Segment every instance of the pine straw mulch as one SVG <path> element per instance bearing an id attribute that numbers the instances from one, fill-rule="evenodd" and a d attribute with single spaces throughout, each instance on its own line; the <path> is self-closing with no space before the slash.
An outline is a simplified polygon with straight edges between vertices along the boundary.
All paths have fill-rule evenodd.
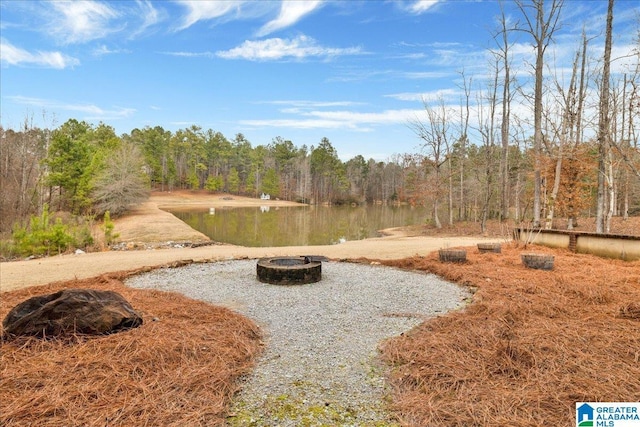
<path id="1" fill-rule="evenodd" d="M 429 321 L 402 336 L 387 341 L 381 346 L 383 359 L 394 366 L 391 381 L 394 390 L 392 406 L 404 424 L 412 426 L 531 425 L 568 425 L 573 422 L 575 401 L 640 401 L 640 270 L 640 262 L 623 262 L 534 246 L 526 249 L 505 243 L 501 254 L 480 254 L 473 248 L 467 248 L 467 264 L 440 264 L 437 254 L 381 263 L 402 268 L 424 270 L 477 289 L 473 303 L 463 309 Z M 96 337 L 77 336 L 62 340 L 24 339 L 2 343 L 0 358 L 0 426 L 35 425 L 41 426 L 222 425 L 239 376 L 249 371 L 262 346 L 257 325 L 230 310 L 195 301 L 174 293 L 126 288 L 121 282 L 129 273 L 116 273 L 94 278 L 31 288 L 0 294 L 0 318 L 4 318 L 9 309 L 29 297 L 72 287 L 116 290 L 143 314 L 145 322 L 140 328 L 108 336 Z M 528 270 L 521 265 L 520 253 L 530 252 L 555 254 L 555 271 Z"/>
<path id="2" fill-rule="evenodd" d="M 398 267 L 428 271 L 450 280 L 476 288 L 472 303 L 463 309 L 426 322 L 402 336 L 387 341 L 381 346 L 383 359 L 392 365 L 393 406 L 404 423 L 411 426 L 469 426 L 508 425 L 512 427 L 542 425 L 574 425 L 576 401 L 640 401 L 640 261 L 626 262 L 535 246 L 525 248 L 503 243 L 502 254 L 479 254 L 476 248 L 467 248 L 468 263 L 457 265 L 439 263 L 437 254 L 381 263 Z M 522 265 L 519 254 L 532 251 L 556 255 L 554 271 L 530 270 Z"/>
<path id="3" fill-rule="evenodd" d="M 261 348 L 260 332 L 254 323 L 230 310 L 186 298 L 180 294 L 149 290 L 136 290 L 124 286 L 122 281 L 129 273 L 116 273 L 95 278 L 48 285 L 0 294 L 0 319 L 4 318 L 11 308 L 31 296 L 50 293 L 66 288 L 86 288 L 116 291 L 125 297 L 137 311 L 143 315 L 144 323 L 141 327 L 107 336 L 74 336 L 63 339 L 45 340 L 24 338 L 3 342 L 0 354 L 0 426 L 206 426 L 223 425 L 230 399 L 237 387 L 237 378 L 251 369 L 255 358 Z"/>

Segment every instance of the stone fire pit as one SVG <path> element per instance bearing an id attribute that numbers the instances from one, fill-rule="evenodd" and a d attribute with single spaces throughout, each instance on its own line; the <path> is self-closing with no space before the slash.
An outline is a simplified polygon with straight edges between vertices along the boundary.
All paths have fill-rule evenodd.
<path id="1" fill-rule="evenodd" d="M 257 277 L 260 282 L 279 285 L 294 285 L 314 283 L 321 280 L 321 269 L 322 265 L 319 257 L 303 256 L 297 257 L 283 257 L 263 258 L 258 261 L 257 266 Z"/>

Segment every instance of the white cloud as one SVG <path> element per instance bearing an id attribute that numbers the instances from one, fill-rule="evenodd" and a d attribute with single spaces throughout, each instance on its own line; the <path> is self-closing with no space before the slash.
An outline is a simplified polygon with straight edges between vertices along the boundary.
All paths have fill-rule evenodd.
<path id="1" fill-rule="evenodd" d="M 106 4 L 94 1 L 55 1 L 50 3 L 57 15 L 48 27 L 49 31 L 65 43 L 82 43 L 101 38 L 118 30 L 110 27 L 110 21 L 119 16 L 118 12 Z"/>
<path id="2" fill-rule="evenodd" d="M 258 36 L 264 36 L 280 29 L 288 27 L 298 22 L 301 18 L 315 10 L 321 5 L 322 1 L 318 0 L 296 1 L 282 0 L 280 12 L 277 18 L 264 25 L 258 32 Z"/>
<path id="3" fill-rule="evenodd" d="M 439 71 L 413 71 L 391 70 L 357 69 L 353 70 L 341 71 L 339 75 L 333 76 L 327 79 L 328 81 L 337 82 L 363 81 L 367 80 L 388 81 L 391 79 L 400 79 L 423 80 L 449 78 L 456 74 L 455 70 L 450 68 Z"/>
<path id="4" fill-rule="evenodd" d="M 223 59 L 243 59 L 257 61 L 277 60 L 285 58 L 289 58 L 302 59 L 308 57 L 324 57 L 326 58 L 345 55 L 354 55 L 362 53 L 360 48 L 330 48 L 319 46 L 313 38 L 302 35 L 292 39 L 288 39 L 274 38 L 257 41 L 246 41 L 241 45 L 235 48 L 225 51 L 220 51 L 215 54 Z"/>
<path id="5" fill-rule="evenodd" d="M 191 0 L 182 0 L 177 2 L 185 7 L 189 10 L 176 30 L 183 30 L 202 20 L 209 20 L 221 17 L 233 11 L 237 11 L 244 2 L 245 1 L 205 1 L 199 0 L 195 1 Z"/>
<path id="6" fill-rule="evenodd" d="M 611 72 L 620 74 L 627 73 L 632 74 L 637 68 L 640 61 L 640 51 L 636 50 L 640 46 L 628 44 L 630 45 L 614 45 L 612 48 L 612 57 Z"/>
<path id="7" fill-rule="evenodd" d="M 186 13 L 180 20 L 175 30 L 179 31 L 184 30 L 200 21 L 205 21 L 214 19 L 227 21 L 235 19 L 244 19 L 261 17 L 273 12 L 278 2 L 273 1 L 264 1 L 230 0 L 226 1 L 196 0 L 176 0 L 176 2 L 186 8 Z M 277 17 L 263 26 L 258 31 L 258 36 L 264 36 L 280 29 L 293 25 L 305 16 L 315 10 L 322 4 L 323 0 L 282 0 L 280 4 L 280 9 Z"/>
<path id="8" fill-rule="evenodd" d="M 436 79 L 445 77 L 451 74 L 450 72 L 444 71 L 427 71 L 423 72 L 407 72 L 403 73 L 403 77 L 410 79 Z"/>
<path id="9" fill-rule="evenodd" d="M 347 125 L 343 122 L 327 120 L 307 119 L 302 120 L 298 119 L 265 119 L 261 120 L 243 120 L 239 121 L 239 124 L 253 127 L 271 127 L 297 129 L 332 129 L 349 127 L 347 128 L 353 128 L 353 126 Z"/>
<path id="10" fill-rule="evenodd" d="M 194 52 L 180 51 L 176 51 L 174 52 L 159 52 L 166 55 L 168 55 L 182 57 L 199 57 L 212 58 L 216 55 L 210 52 Z"/>
<path id="11" fill-rule="evenodd" d="M 62 69 L 80 64 L 79 60 L 56 51 L 48 52 L 37 51 L 33 53 L 15 46 L 3 39 L 0 42 L 0 62 L 12 65 L 33 65 L 48 68 Z"/>
<path id="12" fill-rule="evenodd" d="M 405 123 L 407 119 L 421 110 L 407 109 L 400 109 L 398 110 L 385 110 L 381 112 L 370 112 L 366 113 L 342 110 L 344 111 L 316 111 L 308 113 L 308 115 L 320 118 L 333 120 L 341 122 L 349 123 L 353 125 L 366 124 L 384 124 Z"/>
<path id="13" fill-rule="evenodd" d="M 326 107 L 345 106 L 362 105 L 362 103 L 350 101 L 323 101 L 301 100 L 277 100 L 279 101 L 274 101 L 256 102 L 260 104 L 285 105 L 290 105 L 294 107 L 303 108 L 319 108 Z"/>
<path id="14" fill-rule="evenodd" d="M 239 124 L 255 127 L 271 127 L 301 129 L 348 129 L 356 131 L 372 131 L 374 126 L 378 125 L 401 124 L 405 124 L 423 111 L 419 109 L 399 109 L 397 110 L 385 110 L 381 112 L 357 112 L 345 110 L 327 111 L 314 111 L 304 112 L 295 118 L 279 119 L 243 120 Z"/>
<path id="15" fill-rule="evenodd" d="M 134 114 L 136 110 L 132 108 L 118 107 L 111 109 L 104 109 L 92 104 L 66 103 L 58 101 L 17 95 L 19 96 L 7 96 L 6 98 L 16 103 L 36 107 L 45 110 L 54 112 L 58 110 L 75 112 L 86 115 L 81 119 L 88 120 L 110 120 L 126 118 Z"/>
<path id="16" fill-rule="evenodd" d="M 439 1 L 437 0 L 418 0 L 409 7 L 408 10 L 413 13 L 417 14 L 421 14 L 428 11 L 428 10 L 433 8 L 435 5 L 439 3 Z"/>
<path id="17" fill-rule="evenodd" d="M 132 52 L 126 49 L 111 49 L 105 45 L 103 44 L 94 49 L 91 53 L 95 56 L 101 56 L 113 54 L 130 53 Z"/>
<path id="18" fill-rule="evenodd" d="M 142 15 L 143 19 L 140 27 L 131 34 L 130 38 L 134 38 L 139 35 L 145 32 L 150 27 L 156 24 L 161 21 L 161 17 L 159 11 L 155 8 L 153 6 L 149 0 L 136 0 L 136 4 L 138 5 L 139 11 Z"/>
<path id="19" fill-rule="evenodd" d="M 440 99 L 457 100 L 460 94 L 460 90 L 454 89 L 442 89 L 429 92 L 408 92 L 395 94 L 385 95 L 385 97 L 391 98 L 403 101 L 419 101 L 417 102 L 427 101 L 425 102 L 440 100 Z"/>

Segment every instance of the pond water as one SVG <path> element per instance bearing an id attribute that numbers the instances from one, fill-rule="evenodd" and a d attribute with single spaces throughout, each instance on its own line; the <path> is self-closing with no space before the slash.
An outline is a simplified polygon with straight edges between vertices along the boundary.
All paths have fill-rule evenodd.
<path id="1" fill-rule="evenodd" d="M 292 207 L 224 208 L 189 210 L 169 210 L 178 218 L 215 241 L 250 247 L 291 246 L 326 245 L 338 243 L 342 240 L 357 240 L 380 236 L 378 230 L 394 227 L 421 224 L 428 215 L 423 207 L 367 205 L 368 206 L 342 206 L 338 207 L 316 206 Z"/>

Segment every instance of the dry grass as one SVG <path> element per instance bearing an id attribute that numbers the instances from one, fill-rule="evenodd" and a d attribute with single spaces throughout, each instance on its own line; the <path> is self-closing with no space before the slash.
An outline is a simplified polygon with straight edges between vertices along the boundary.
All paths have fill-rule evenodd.
<path id="1" fill-rule="evenodd" d="M 568 425 L 574 423 L 575 401 L 640 401 L 640 261 L 624 262 L 533 246 L 526 250 L 556 255 L 554 271 L 530 270 L 521 265 L 520 256 L 524 249 L 504 244 L 502 254 L 479 254 L 476 248 L 468 248 L 468 262 L 461 265 L 441 264 L 436 255 L 382 263 L 406 268 L 429 271 L 450 280 L 477 288 L 472 303 L 464 309 L 427 322 L 403 336 L 386 341 L 382 347 L 384 360 L 392 364 L 393 406 L 405 424 L 412 426 L 462 426 L 507 425 L 511 426 Z"/>
<path id="2" fill-rule="evenodd" d="M 255 357 L 261 348 L 260 334 L 256 325 L 232 311 L 189 299 L 179 294 L 127 288 L 121 283 L 125 273 L 31 288 L 2 294 L 0 305 L 0 319 L 4 317 L 12 307 L 31 296 L 54 292 L 63 288 L 75 287 L 113 290 L 120 293 L 143 315 L 144 324 L 139 328 L 107 336 L 76 336 L 54 340 L 23 339 L 3 342 L 0 357 L 0 426 L 205 426 L 222 425 L 231 396 L 236 390 L 236 378 L 250 370 Z"/>

